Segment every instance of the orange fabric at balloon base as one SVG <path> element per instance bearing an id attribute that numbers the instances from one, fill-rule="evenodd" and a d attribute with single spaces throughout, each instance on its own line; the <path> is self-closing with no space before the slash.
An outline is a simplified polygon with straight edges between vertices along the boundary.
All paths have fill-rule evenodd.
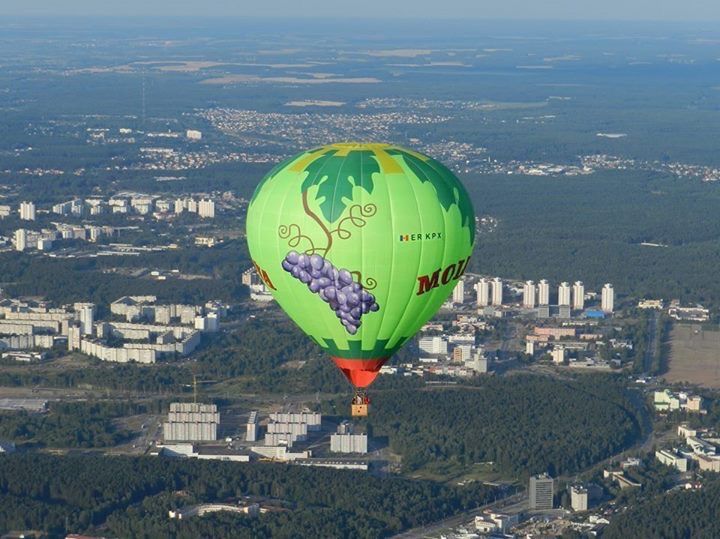
<path id="1" fill-rule="evenodd" d="M 358 388 L 364 388 L 369 386 L 377 376 L 381 367 L 387 361 L 388 357 L 384 357 L 371 359 L 347 359 L 331 356 L 331 358 L 336 365 L 353 385 Z"/>

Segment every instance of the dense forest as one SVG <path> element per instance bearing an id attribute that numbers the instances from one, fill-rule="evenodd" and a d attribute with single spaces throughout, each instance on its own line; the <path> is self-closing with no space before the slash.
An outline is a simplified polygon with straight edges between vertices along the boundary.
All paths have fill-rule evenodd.
<path id="1" fill-rule="evenodd" d="M 373 396 L 373 412 L 369 421 L 374 436 L 388 435 L 391 449 L 403 456 L 403 466 L 408 470 L 418 469 L 429 463 L 448 462 L 465 466 L 479 462 L 492 461 L 499 471 L 521 476 L 547 471 L 554 475 L 577 472 L 632 445 L 642 433 L 636 410 L 628 401 L 619 381 L 610 376 L 581 377 L 574 381 L 564 381 L 542 376 L 517 375 L 507 377 L 482 379 L 473 387 L 437 390 L 433 389 L 386 391 Z"/>
<path id="2" fill-rule="evenodd" d="M 716 479 L 706 481 L 702 489 L 694 491 L 677 491 L 673 493 L 662 493 L 644 501 L 640 501 L 612 519 L 603 536 L 608 539 L 625 539 L 631 537 L 643 537 L 662 539 L 714 539 L 720 536 L 720 481 Z"/>
<path id="3" fill-rule="evenodd" d="M 233 332 L 206 335 L 192 362 L 169 362 L 152 365 L 114 364 L 89 358 L 84 359 L 86 366 L 70 366 L 59 368 L 52 363 L 29 365 L 6 364 L 7 368 L 0 370 L 0 387 L 36 386 L 62 388 L 78 387 L 142 393 L 176 394 L 188 391 L 193 372 L 203 380 L 226 381 L 235 377 L 240 377 L 232 382 L 235 387 L 252 392 L 295 393 L 312 392 L 334 393 L 350 391 L 349 383 L 318 346 L 314 344 L 284 315 L 273 309 L 255 318 L 236 320 Z M 422 380 L 383 376 L 377 380 L 376 387 L 406 387 L 422 384 Z M 409 361 L 413 355 L 413 348 L 409 344 L 395 355 L 393 362 Z"/>
<path id="4" fill-rule="evenodd" d="M 46 369 L 42 365 L 36 369 L 30 366 L 19 369 L 0 369 L 0 386 L 9 387 L 19 387 L 36 386 L 60 388 L 82 387 L 88 389 L 108 389 L 120 391 L 147 392 L 166 394 L 181 392 L 185 386 L 192 381 L 192 373 L 189 368 L 175 364 L 161 364 L 150 366 L 130 364 L 110 364 L 87 358 L 87 366 L 62 369 Z"/>
<path id="5" fill-rule="evenodd" d="M 175 538 L 299 537 L 384 537 L 482 504 L 492 494 L 491 490 L 477 483 L 463 488 L 449 487 L 426 481 L 412 481 L 399 478 L 378 478 L 364 473 L 259 463 L 251 465 L 210 461 L 82 456 L 59 457 L 36 454 L 15 454 L 0 458 L 0 493 L 3 499 L 0 509 L 0 530 L 38 529 L 46 531 L 53 537 L 63 537 L 66 532 L 98 533 L 115 537 Z M 263 514 L 255 520 L 240 516 L 222 514 L 185 521 L 170 521 L 166 511 L 193 502 L 234 500 L 245 496 L 279 502 L 290 510 Z"/>
<path id="6" fill-rule="evenodd" d="M 478 215 L 491 215 L 498 220 L 497 229 L 478 235 L 471 271 L 508 277 L 537 280 L 547 278 L 553 282 L 583 280 L 588 289 L 598 290 L 606 282 L 612 282 L 619 296 L 678 298 L 684 301 L 698 301 L 710 306 L 720 306 L 720 286 L 712 270 L 720 264 L 720 221 L 708 220 L 707 216 L 716 214 L 720 201 L 720 189 L 716 186 L 643 171 L 605 171 L 582 177 L 562 178 L 486 175 L 466 178 L 464 182 L 469 191 Z M 656 247 L 641 245 L 644 241 L 664 246 Z"/>
<path id="7" fill-rule="evenodd" d="M 118 429 L 113 420 L 125 416 L 148 412 L 150 408 L 147 404 L 143 404 L 125 401 L 114 402 L 51 402 L 47 413 L 40 414 L 21 411 L 8 411 L 0 413 L 0 438 L 37 447 L 76 448 L 109 447 L 128 440 L 134 435 L 126 430 Z M 159 412 L 162 406 L 155 406 L 154 410 Z"/>
<path id="8" fill-rule="evenodd" d="M 123 295 L 156 295 L 161 302 L 200 304 L 212 299 L 235 303 L 247 298 L 247 288 L 241 284 L 241 274 L 249 265 L 244 241 L 230 241 L 216 248 L 206 249 L 191 247 L 181 250 L 146 254 L 136 257 L 89 258 L 75 259 L 56 259 L 40 256 L 19 256 L 16 252 L 0 254 L 0 273 L 2 277 L 1 287 L 11 296 L 41 296 L 58 304 L 86 301 L 97 303 L 103 312 L 108 308 L 108 304 Z M 108 271 L 117 267 L 122 268 L 150 267 L 168 270 L 177 268 L 183 272 L 207 274 L 211 279 L 189 280 L 171 279 L 164 281 L 138 278 Z"/>

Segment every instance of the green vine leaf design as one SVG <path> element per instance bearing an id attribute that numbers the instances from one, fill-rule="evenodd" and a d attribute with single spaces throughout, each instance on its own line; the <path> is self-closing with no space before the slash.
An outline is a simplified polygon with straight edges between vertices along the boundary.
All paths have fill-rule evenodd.
<path id="1" fill-rule="evenodd" d="M 262 179 L 257 186 L 251 198 L 250 202 L 251 206 L 258 194 L 262 189 L 265 184 L 279 172 L 292 162 L 297 159 L 297 156 L 293 156 L 280 161 L 274 166 Z"/>
<path id="2" fill-rule="evenodd" d="M 335 222 L 343 213 L 347 206 L 348 202 L 352 201 L 353 187 L 361 187 L 370 195 L 374 187 L 372 175 L 381 171 L 372 151 L 351 151 L 347 155 L 337 156 L 334 149 L 312 161 L 305 169 L 308 174 L 301 187 L 302 193 L 306 192 L 313 186 L 319 186 L 315 198 L 324 217 L 329 223 Z"/>
<path id="3" fill-rule="evenodd" d="M 413 154 L 396 149 L 391 149 L 387 152 L 392 155 L 400 155 L 415 175 L 423 182 L 428 182 L 433 185 L 437 193 L 438 199 L 444 209 L 448 211 L 453 204 L 457 205 L 460 212 L 463 226 L 467 226 L 470 231 L 471 244 L 474 240 L 475 232 L 474 212 L 468 196 L 462 196 L 456 190 L 458 185 L 452 172 L 440 163 L 430 158 L 425 160 Z"/>

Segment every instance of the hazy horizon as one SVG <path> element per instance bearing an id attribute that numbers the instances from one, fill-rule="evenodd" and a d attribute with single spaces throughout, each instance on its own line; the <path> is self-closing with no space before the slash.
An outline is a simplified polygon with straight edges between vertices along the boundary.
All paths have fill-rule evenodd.
<path id="1" fill-rule="evenodd" d="M 156 0 L 152 2 L 137 0 L 128 0 L 122 4 L 84 0 L 66 0 L 60 5 L 52 0 L 38 0 L 30 4 L 0 5 L 0 15 L 39 17 L 51 16 L 70 17 L 92 16 L 109 17 L 209 17 L 288 18 L 337 18 L 450 20 L 455 19 L 489 20 L 606 21 L 625 21 L 704 22 L 720 20 L 720 4 L 697 0 L 680 3 L 675 0 L 636 0 L 629 2 L 611 0 L 601 3 L 580 3 L 570 0 L 557 0 L 541 3 L 524 0 L 487 0 L 481 3 L 468 0 L 449 0 L 441 4 L 424 0 L 397 0 L 392 3 L 370 0 L 360 3 L 340 4 L 326 0 L 310 0 L 301 6 L 290 0 L 276 0 L 272 2 L 243 5 L 227 0 L 208 0 L 201 4 L 185 0 Z"/>

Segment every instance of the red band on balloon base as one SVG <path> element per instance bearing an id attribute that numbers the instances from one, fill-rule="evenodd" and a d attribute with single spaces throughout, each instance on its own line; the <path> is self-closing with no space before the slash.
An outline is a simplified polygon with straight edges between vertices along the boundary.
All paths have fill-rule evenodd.
<path id="1" fill-rule="evenodd" d="M 363 388 L 369 386 L 375 379 L 380 369 L 389 358 L 385 357 L 370 359 L 348 359 L 331 356 L 331 360 L 339 367 L 354 387 Z"/>

